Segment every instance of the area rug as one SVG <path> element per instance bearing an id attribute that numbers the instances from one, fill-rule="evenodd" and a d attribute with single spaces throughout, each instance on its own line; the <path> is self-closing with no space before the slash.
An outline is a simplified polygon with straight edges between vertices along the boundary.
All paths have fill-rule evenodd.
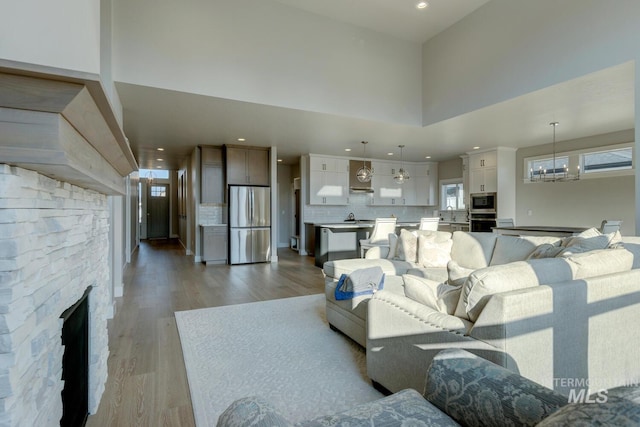
<path id="1" fill-rule="evenodd" d="M 179 312 L 175 314 L 183 351 L 194 413 L 197 426 L 214 426 L 219 416 L 235 399 L 248 396 L 260 396 L 270 402 L 289 420 L 295 422 L 348 409 L 357 404 L 377 399 L 383 396 L 373 388 L 366 374 L 364 350 L 343 335 L 329 329 L 325 316 L 325 296 L 315 295 Z"/>

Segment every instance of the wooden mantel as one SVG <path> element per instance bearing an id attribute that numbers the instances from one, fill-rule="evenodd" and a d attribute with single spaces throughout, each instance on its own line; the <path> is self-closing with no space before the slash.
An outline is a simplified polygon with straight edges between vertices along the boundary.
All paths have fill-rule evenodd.
<path id="1" fill-rule="evenodd" d="M 125 194 L 124 177 L 138 169 L 136 161 L 103 87 L 99 75 L 51 68 L 0 60 L 0 162 L 37 171 L 52 178 L 108 194 Z"/>

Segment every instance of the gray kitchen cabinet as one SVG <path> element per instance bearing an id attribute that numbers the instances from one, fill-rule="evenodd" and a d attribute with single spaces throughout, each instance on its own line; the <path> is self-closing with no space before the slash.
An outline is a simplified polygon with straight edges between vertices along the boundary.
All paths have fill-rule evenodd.
<path id="1" fill-rule="evenodd" d="M 229 146 L 225 146 L 225 151 L 227 174 L 226 173 L 227 184 L 234 185 L 245 185 L 249 184 L 254 185 L 269 185 L 269 150 L 262 148 L 252 148 Z"/>
<path id="2" fill-rule="evenodd" d="M 214 147 L 201 147 L 201 203 L 216 203 L 220 204 L 224 203 L 224 167 L 222 149 Z"/>
<path id="3" fill-rule="evenodd" d="M 227 261 L 227 225 L 218 225 L 214 226 L 201 226 L 202 234 L 202 262 L 209 264 L 225 264 Z"/>

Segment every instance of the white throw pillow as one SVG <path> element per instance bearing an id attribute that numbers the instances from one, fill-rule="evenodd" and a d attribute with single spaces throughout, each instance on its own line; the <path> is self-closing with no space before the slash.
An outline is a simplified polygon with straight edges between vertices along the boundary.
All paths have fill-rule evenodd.
<path id="1" fill-rule="evenodd" d="M 387 259 L 393 259 L 395 258 L 397 254 L 398 240 L 398 236 L 394 233 L 389 233 L 388 237 L 389 241 L 389 251 L 387 255 Z"/>
<path id="2" fill-rule="evenodd" d="M 452 286 L 416 276 L 410 275 L 403 275 L 405 296 L 413 300 L 431 308 L 439 312 L 452 315 L 455 311 L 460 294 L 461 288 Z"/>
<path id="3" fill-rule="evenodd" d="M 451 249 L 453 241 L 451 240 L 446 240 L 442 242 L 437 242 L 430 236 L 420 235 L 418 238 L 418 257 L 417 262 L 424 267 L 440 267 L 445 268 L 451 259 Z"/>

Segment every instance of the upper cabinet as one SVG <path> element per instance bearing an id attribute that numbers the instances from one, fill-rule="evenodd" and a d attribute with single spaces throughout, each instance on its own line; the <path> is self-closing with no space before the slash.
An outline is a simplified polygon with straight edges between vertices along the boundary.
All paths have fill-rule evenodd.
<path id="1" fill-rule="evenodd" d="M 383 161 L 372 161 L 373 170 L 372 187 L 375 193 L 369 202 L 374 205 L 387 206 L 429 206 L 437 203 L 437 163 L 415 163 Z M 409 179 L 402 184 L 395 183 L 394 177 L 401 166 L 409 173 Z"/>
<path id="2" fill-rule="evenodd" d="M 497 152 L 495 150 L 469 155 L 469 161 L 470 169 L 469 173 L 470 179 L 470 193 L 495 192 L 497 191 Z"/>
<path id="3" fill-rule="evenodd" d="M 201 203 L 224 203 L 224 166 L 222 149 L 215 147 L 201 147 Z"/>
<path id="4" fill-rule="evenodd" d="M 309 204 L 314 205 L 346 205 L 349 201 L 348 193 L 349 177 L 348 171 L 349 163 L 348 159 L 314 155 L 310 153 L 309 158 Z"/>
<path id="5" fill-rule="evenodd" d="M 269 166 L 269 149 L 256 147 L 252 148 L 229 146 L 225 146 L 226 162 L 226 174 L 227 184 L 232 185 L 269 185 L 270 181 Z"/>

